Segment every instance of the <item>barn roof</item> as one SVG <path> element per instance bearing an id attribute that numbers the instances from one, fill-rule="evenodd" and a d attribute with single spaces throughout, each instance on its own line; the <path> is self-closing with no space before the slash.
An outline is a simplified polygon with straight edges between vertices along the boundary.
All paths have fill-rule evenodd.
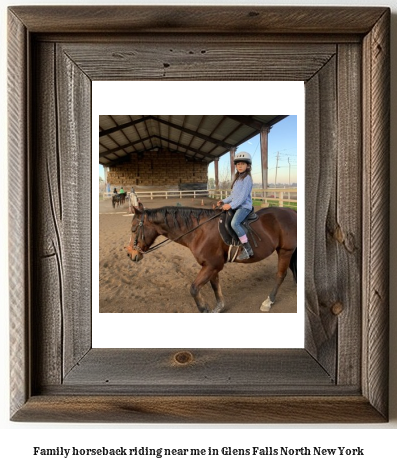
<path id="1" fill-rule="evenodd" d="M 173 151 L 183 152 L 188 160 L 203 161 L 209 163 L 229 152 L 231 148 L 240 146 L 246 141 L 258 134 L 263 126 L 272 126 L 286 117 L 279 115 L 239 115 L 233 116 L 203 115 L 163 115 L 155 116 L 147 115 L 143 116 L 121 115 L 100 115 L 99 120 L 99 163 L 107 167 L 127 161 L 131 153 L 142 153 L 146 151 L 155 151 L 159 149 L 167 149 Z"/>

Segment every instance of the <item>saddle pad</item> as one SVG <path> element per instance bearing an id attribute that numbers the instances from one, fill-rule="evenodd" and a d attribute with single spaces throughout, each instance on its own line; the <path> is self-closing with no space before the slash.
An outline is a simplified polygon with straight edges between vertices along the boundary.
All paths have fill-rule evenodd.
<path id="1" fill-rule="evenodd" d="M 222 213 L 219 219 L 218 225 L 218 229 L 224 243 L 228 245 L 235 246 L 242 245 L 237 235 L 234 231 L 231 226 L 231 222 L 234 215 L 234 210 L 230 210 Z M 248 236 L 248 238 L 251 231 L 249 225 L 258 219 L 258 217 L 254 211 L 252 210 L 242 224 L 245 229 Z"/>

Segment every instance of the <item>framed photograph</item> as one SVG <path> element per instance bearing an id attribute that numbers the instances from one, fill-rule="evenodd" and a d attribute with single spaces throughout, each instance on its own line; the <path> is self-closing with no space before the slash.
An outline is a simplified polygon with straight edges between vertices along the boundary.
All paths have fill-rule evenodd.
<path id="1" fill-rule="evenodd" d="M 99 173 L 101 192 L 92 191 L 92 276 L 93 282 L 92 347 L 155 348 L 177 346 L 181 339 L 191 348 L 236 348 L 303 347 L 304 307 L 304 83 L 300 81 L 251 82 L 249 90 L 245 81 L 97 81 L 92 83 L 92 115 L 93 155 L 100 155 Z M 290 263 L 284 263 L 286 276 L 268 308 L 268 300 L 276 285 L 279 260 L 278 251 L 269 248 L 269 239 L 255 221 L 249 238 L 255 251 L 265 246 L 265 255 L 254 258 L 254 263 L 236 263 L 238 246 L 224 245 L 223 256 L 235 261 L 222 263 L 218 268 L 222 299 L 218 305 L 209 281 L 200 287 L 200 296 L 210 311 L 202 314 L 202 323 L 191 322 L 199 311 L 190 288 L 203 271 L 199 263 L 204 258 L 203 266 L 216 265 L 212 252 L 213 242 L 223 244 L 217 228 L 221 212 L 213 206 L 230 191 L 231 181 L 230 145 L 237 147 L 232 153 L 248 152 L 252 162 L 250 174 L 253 181 L 252 201 L 257 215 L 291 213 L 297 230 L 288 225 L 294 244 L 300 247 L 297 257 L 298 274 L 296 283 Z M 161 231 L 171 230 L 170 239 L 180 239 L 176 244 L 158 237 L 149 252 L 136 260 L 126 256 L 135 241 L 131 228 L 133 221 L 128 197 L 119 203 L 114 191 L 130 191 L 130 187 L 150 214 L 161 214 L 157 221 L 161 224 L 166 213 L 167 222 Z M 98 187 L 98 161 L 92 160 L 92 188 Z M 194 245 L 200 231 L 207 237 L 203 249 L 197 250 Z M 274 197 L 283 197 L 281 209 L 261 207 L 275 203 Z M 268 182 L 267 199 L 263 199 L 263 178 Z M 210 177 L 218 174 L 218 183 L 211 185 Z M 189 230 L 185 225 L 185 216 L 192 217 Z M 180 323 L 182 313 L 189 313 L 185 322 Z M 296 219 L 298 187 L 299 211 Z M 211 313 L 216 308 L 218 316 Z M 298 315 L 297 298 L 300 306 Z"/>
<path id="2" fill-rule="evenodd" d="M 10 266 L 11 420 L 25 422 L 262 423 L 376 423 L 388 421 L 388 264 L 389 192 L 389 8 L 379 7 L 173 7 L 97 6 L 23 7 L 8 8 L 9 53 L 8 57 L 9 179 L 15 198 L 10 198 Z M 92 348 L 92 159 L 92 87 L 94 81 L 238 81 L 249 82 L 300 81 L 305 83 L 305 203 L 304 300 L 305 336 L 303 348 L 194 348 L 181 335 L 178 344 L 168 348 Z M 192 327 L 211 329 L 211 313 L 192 316 Z"/>

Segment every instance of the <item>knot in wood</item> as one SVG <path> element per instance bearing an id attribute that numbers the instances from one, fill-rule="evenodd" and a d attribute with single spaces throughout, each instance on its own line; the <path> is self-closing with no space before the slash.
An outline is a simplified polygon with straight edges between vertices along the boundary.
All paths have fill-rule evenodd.
<path id="1" fill-rule="evenodd" d="M 178 364 L 187 364 L 192 362 L 194 358 L 192 354 L 188 351 L 183 351 L 175 354 L 174 359 Z"/>
<path id="2" fill-rule="evenodd" d="M 341 302 L 337 302 L 333 304 L 331 308 L 332 313 L 336 316 L 338 316 L 342 313 L 343 309 L 343 304 Z"/>
<path id="3" fill-rule="evenodd" d="M 335 230 L 333 235 L 336 240 L 341 244 L 344 242 L 345 237 L 341 227 L 338 225 Z"/>

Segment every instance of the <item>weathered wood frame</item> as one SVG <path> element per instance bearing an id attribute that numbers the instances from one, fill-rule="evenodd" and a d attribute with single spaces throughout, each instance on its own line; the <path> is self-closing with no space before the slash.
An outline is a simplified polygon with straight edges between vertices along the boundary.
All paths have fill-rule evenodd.
<path id="1" fill-rule="evenodd" d="M 213 422 L 246 423 L 383 422 L 388 418 L 388 257 L 389 129 L 389 8 L 218 7 L 91 7 L 13 7 L 9 9 L 9 142 L 10 194 L 23 196 L 10 199 L 11 373 L 11 420 L 18 421 L 131 422 Z M 90 202 L 91 142 L 91 80 L 232 80 L 304 80 L 306 84 L 306 347 L 301 350 L 188 350 L 182 345 L 170 350 L 91 349 L 91 313 Z"/>

